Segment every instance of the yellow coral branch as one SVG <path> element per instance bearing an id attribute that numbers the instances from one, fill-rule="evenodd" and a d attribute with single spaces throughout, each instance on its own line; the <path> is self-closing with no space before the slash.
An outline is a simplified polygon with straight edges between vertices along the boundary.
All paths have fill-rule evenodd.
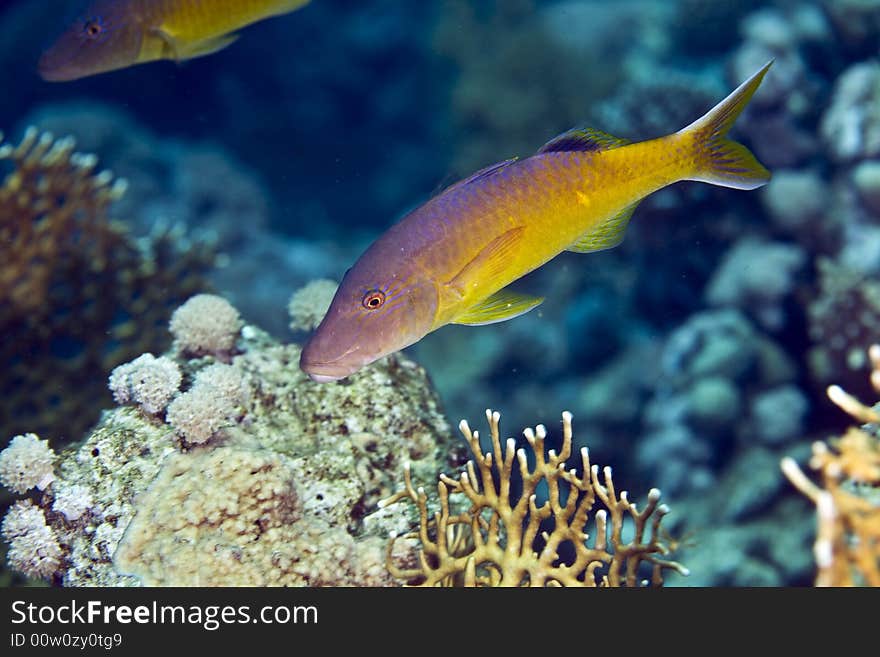
<path id="1" fill-rule="evenodd" d="M 419 517 L 418 529 L 404 536 L 419 541 L 419 568 L 401 570 L 391 560 L 396 537 L 392 536 L 387 553 L 389 571 L 397 578 L 426 586 L 460 584 L 467 586 L 636 586 L 645 582 L 639 578 L 640 563 L 650 564 L 652 585 L 662 585 L 664 571 L 671 569 L 687 575 L 687 569 L 676 562 L 659 558 L 671 552 L 661 536 L 660 523 L 669 508 L 659 504 L 660 491 L 652 488 L 641 512 L 625 492 L 617 493 L 610 468 L 603 469 L 601 482 L 597 465 L 591 465 L 587 448 L 580 449 L 581 475 L 576 468 L 565 469 L 572 450 L 571 413 L 563 413 L 563 442 L 559 453 L 545 450 L 546 428 L 541 425 L 523 432 L 531 454 L 511 440 L 501 441 L 499 413 L 486 410 L 492 451 L 483 454 L 478 434 L 464 420 L 458 425 L 473 455 L 456 479 L 441 473 L 437 487 L 439 510 L 431 516 L 424 488 L 414 488 L 409 468 L 404 469 L 404 490 L 379 503 L 383 507 L 406 499 L 415 504 Z M 565 562 L 559 552 L 563 545 L 570 545 L 575 552 L 570 564 Z M 628 543 L 621 538 L 625 523 L 633 526 L 633 539 Z M 592 548 L 586 528 L 592 514 L 596 529 Z M 515 466 L 523 488 L 514 494 L 512 487 Z M 538 489 L 546 484 L 546 500 L 538 506 Z M 553 521 L 551 530 L 542 530 L 545 521 Z M 606 508 L 592 512 L 598 500 Z"/>
<path id="2" fill-rule="evenodd" d="M 814 442 L 809 466 L 820 475 L 821 486 L 813 482 L 790 457 L 781 460 L 781 469 L 795 487 L 812 500 L 816 507 L 817 533 L 814 549 L 817 572 L 815 584 L 819 586 L 847 586 L 861 584 L 880 587 L 880 506 L 876 501 L 880 480 L 880 441 L 875 424 L 880 422 L 880 414 L 837 386 L 830 386 L 827 391 L 829 399 L 865 427 L 849 427 L 844 435 L 828 442 Z M 871 376 L 872 385 L 880 392 L 880 346 L 873 344 L 868 353 L 873 369 Z"/>

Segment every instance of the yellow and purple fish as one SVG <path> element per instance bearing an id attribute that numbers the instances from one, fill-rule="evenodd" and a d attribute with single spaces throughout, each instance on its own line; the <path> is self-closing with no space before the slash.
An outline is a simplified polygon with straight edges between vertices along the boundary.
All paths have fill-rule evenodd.
<path id="1" fill-rule="evenodd" d="M 619 245 L 634 209 L 644 197 L 677 181 L 694 180 L 737 189 L 753 189 L 769 182 L 770 174 L 743 145 L 726 138 L 729 130 L 762 81 L 772 60 L 701 118 L 677 133 L 634 144 L 591 129 L 575 129 L 557 136 L 528 158 L 507 160 L 487 167 L 456 183 L 407 215 L 371 245 L 344 277 L 325 316 L 301 352 L 300 366 L 315 382 L 326 382 L 346 377 L 379 358 L 409 346 L 445 324 L 483 325 L 511 319 L 538 306 L 544 299 L 506 290 L 507 285 L 546 263 L 564 250 L 587 254 Z"/>
<path id="2" fill-rule="evenodd" d="M 40 58 L 38 68 L 40 74 L 46 81 L 67 81 L 148 62 L 166 59 L 181 61 L 212 54 L 228 46 L 238 38 L 234 31 L 267 18 L 287 13 L 307 4 L 310 0 L 96 0 L 56 41 Z"/>

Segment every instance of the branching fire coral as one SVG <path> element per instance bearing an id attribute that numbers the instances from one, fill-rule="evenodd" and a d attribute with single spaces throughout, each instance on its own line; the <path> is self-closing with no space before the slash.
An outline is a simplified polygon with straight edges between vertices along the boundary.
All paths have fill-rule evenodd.
<path id="1" fill-rule="evenodd" d="M 849 428 L 844 435 L 831 441 L 814 443 L 810 466 L 820 473 L 822 488 L 812 482 L 791 458 L 782 459 L 781 467 L 792 483 L 815 503 L 817 515 L 817 535 L 814 551 L 817 568 L 816 586 L 846 586 L 859 585 L 880 586 L 880 436 L 880 413 L 877 409 L 866 406 L 837 386 L 829 386 L 828 397 L 863 426 Z M 880 393 L 880 345 L 873 345 L 868 352 L 872 367 L 871 384 Z"/>
<path id="2" fill-rule="evenodd" d="M 441 474 L 438 484 L 440 511 L 430 515 L 426 490 L 414 488 L 408 467 L 404 471 L 405 489 L 379 503 L 384 507 L 405 499 L 416 504 L 420 518 L 418 530 L 401 538 L 417 539 L 421 546 L 418 568 L 400 568 L 392 561 L 397 537 L 393 535 L 388 547 L 388 568 L 395 577 L 425 586 L 447 585 L 484 586 L 635 586 L 644 582 L 639 572 L 642 561 L 652 567 L 651 584 L 661 586 L 664 570 L 671 569 L 687 575 L 687 569 L 675 562 L 661 558 L 670 552 L 662 537 L 660 525 L 669 508 L 660 502 L 660 490 L 652 489 L 642 510 L 629 500 L 627 491 L 617 492 L 608 466 L 602 470 L 590 463 L 587 448 L 580 449 L 581 471 L 565 468 L 572 446 L 571 413 L 563 413 L 563 441 L 559 455 L 552 449 L 545 454 L 546 429 L 542 425 L 523 431 L 532 453 L 516 448 L 514 439 L 508 439 L 502 452 L 499 426 L 500 414 L 487 410 L 493 451 L 483 454 L 477 433 L 464 421 L 459 425 L 474 457 L 456 479 Z M 516 473 L 522 478 L 522 492 L 513 492 Z M 547 500 L 538 507 L 537 497 L 546 485 Z M 594 538 L 585 533 L 592 512 Z M 559 554 L 570 548 L 574 558 L 566 559 Z M 453 500 L 451 495 L 463 495 L 467 500 Z M 593 512 L 598 501 L 606 508 Z"/>

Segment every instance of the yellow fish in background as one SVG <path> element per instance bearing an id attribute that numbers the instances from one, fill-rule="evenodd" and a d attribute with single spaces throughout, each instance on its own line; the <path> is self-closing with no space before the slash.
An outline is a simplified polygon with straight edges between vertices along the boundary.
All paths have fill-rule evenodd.
<path id="1" fill-rule="evenodd" d="M 46 81 L 67 81 L 157 60 L 182 61 L 215 53 L 233 43 L 238 38 L 234 31 L 261 20 L 293 11 L 306 4 L 310 0 L 97 0 L 71 25 L 41 57 L 38 66 L 39 73 Z"/>
<path id="2" fill-rule="evenodd" d="M 303 349 L 299 366 L 317 383 L 342 379 L 381 357 L 407 347 L 445 324 L 481 325 L 508 320 L 531 310 L 544 300 L 505 289 L 510 283 L 543 265 L 564 250 L 587 254 L 619 245 L 636 205 L 646 196 L 676 182 L 688 180 L 747 190 L 766 184 L 771 175 L 744 146 L 727 138 L 727 133 L 760 84 L 772 62 L 768 63 L 704 116 L 676 133 L 635 144 L 594 130 L 575 129 L 554 138 L 529 158 L 501 161 L 458 182 L 407 215 L 372 244 L 345 275 L 325 317 Z"/>

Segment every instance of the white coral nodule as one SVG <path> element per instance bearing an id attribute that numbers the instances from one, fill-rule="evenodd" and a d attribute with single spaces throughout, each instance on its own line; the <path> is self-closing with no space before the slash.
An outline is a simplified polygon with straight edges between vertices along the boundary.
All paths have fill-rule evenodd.
<path id="1" fill-rule="evenodd" d="M 225 354 L 233 350 L 242 326 L 242 322 L 238 312 L 227 300 L 216 295 L 206 294 L 199 294 L 192 297 L 173 312 L 168 328 L 174 337 L 175 348 L 180 352 L 191 355 Z"/>
<path id="2" fill-rule="evenodd" d="M 42 440 L 35 434 L 29 433 L 13 437 L 8 446 L 0 454 L 0 483 L 14 492 L 21 494 L 35 487 L 43 491 L 54 479 L 54 464 L 56 456 L 46 440 Z"/>
<path id="3" fill-rule="evenodd" d="M 25 500 L 16 502 L 9 510 L 2 523 L 0 530 L 4 539 L 10 544 L 7 559 L 10 567 L 30 577 L 47 579 L 60 568 L 63 553 L 54 530 L 48 526 L 42 509 Z"/>
<path id="4" fill-rule="evenodd" d="M 113 369 L 109 378 L 109 387 L 117 404 L 136 403 L 148 414 L 157 414 L 163 411 L 171 399 L 178 391 L 182 378 L 178 365 L 168 357 L 155 357 L 149 353 L 145 353 L 132 361 L 118 366 Z"/>
<path id="5" fill-rule="evenodd" d="M 176 397 L 167 407 L 166 420 L 189 445 L 206 443 L 223 428 L 234 424 L 237 411 L 235 404 L 216 390 L 212 385 L 198 385 Z"/>

